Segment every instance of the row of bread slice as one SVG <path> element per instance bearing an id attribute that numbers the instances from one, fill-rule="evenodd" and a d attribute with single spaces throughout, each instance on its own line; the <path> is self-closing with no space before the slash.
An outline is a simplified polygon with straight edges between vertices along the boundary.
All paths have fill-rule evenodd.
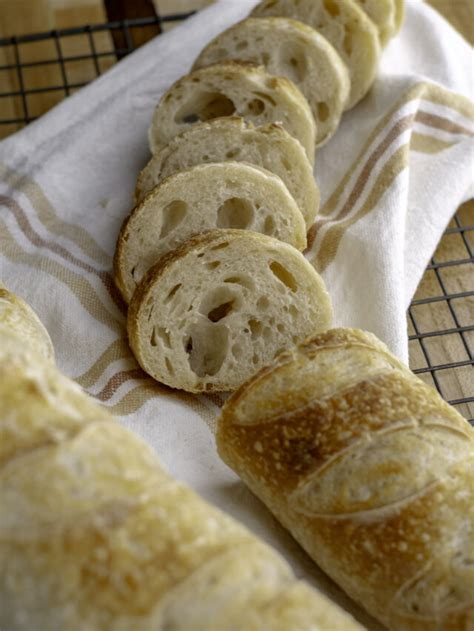
<path id="1" fill-rule="evenodd" d="M 286 347 L 331 324 L 331 305 L 321 279 L 298 252 L 265 239 L 233 232 L 247 230 L 277 239 L 301 251 L 306 247 L 306 230 L 312 225 L 319 206 L 319 193 L 311 169 L 317 127 L 313 116 L 328 120 L 326 111 L 337 112 L 331 134 L 349 94 L 348 70 L 335 49 L 324 36 L 302 22 L 287 18 L 260 17 L 246 19 L 211 42 L 197 59 L 195 67 L 216 61 L 212 55 L 228 57 L 242 52 L 244 59 L 225 61 L 201 68 L 180 80 L 163 96 L 156 110 L 149 137 L 154 156 L 138 178 L 136 193 L 138 204 L 123 225 L 118 241 L 114 265 L 116 282 L 127 302 L 132 301 L 128 319 L 129 341 L 138 360 L 149 375 L 171 386 L 192 391 L 233 389 Z M 375 49 L 379 45 L 373 24 L 351 0 L 341 0 L 333 12 L 330 2 L 314 3 L 311 15 L 304 2 L 291 4 L 299 17 L 313 24 L 317 16 L 320 28 L 336 44 L 338 26 L 355 35 L 356 48 L 364 49 L 364 33 L 372 32 Z M 250 60 L 265 63 L 269 71 L 286 73 L 287 77 L 271 75 L 264 68 L 245 63 L 249 50 L 264 57 Z M 334 102 L 318 101 L 321 90 L 338 95 Z M 200 240 L 194 236 L 217 228 L 225 231 Z M 311 100 L 311 106 L 292 80 L 296 81 Z M 308 287 L 315 301 L 303 299 Z M 217 241 L 225 252 L 214 254 Z M 266 2 L 255 10 L 265 15 Z M 230 116 L 236 111 L 250 120 Z M 282 11 L 290 8 L 273 2 Z M 168 277 L 181 281 L 169 284 Z"/>
<path id="2" fill-rule="evenodd" d="M 192 72 L 175 83 L 158 104 L 150 131 L 150 146 L 153 153 L 181 131 L 196 123 L 222 116 L 239 115 L 259 125 L 271 121 L 280 121 L 290 133 L 300 141 L 312 162 L 315 148 L 327 142 L 337 129 L 343 112 L 357 104 L 367 93 L 374 81 L 383 44 L 398 31 L 403 15 L 403 0 L 267 0 L 256 6 L 251 16 L 226 30 L 209 43 L 198 56 Z"/>
<path id="3" fill-rule="evenodd" d="M 233 519 L 204 502 L 194 492 L 168 475 L 152 450 L 57 370 L 51 356 L 51 340 L 35 314 L 21 299 L 2 288 L 0 296 L 0 616 L 0 628 L 11 631 L 70 629 L 164 631 L 223 631 L 297 630 L 362 629 L 353 619 L 308 584 L 296 579 L 290 567 L 280 556 Z"/>

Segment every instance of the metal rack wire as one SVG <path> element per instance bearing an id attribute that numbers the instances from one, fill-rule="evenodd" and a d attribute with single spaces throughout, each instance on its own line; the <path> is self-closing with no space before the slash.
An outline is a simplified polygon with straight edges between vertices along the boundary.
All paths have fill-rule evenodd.
<path id="1" fill-rule="evenodd" d="M 0 138 L 13 132 L 34 120 L 58 101 L 84 86 L 138 46 L 136 35 L 142 28 L 157 27 L 160 33 L 168 27 L 189 17 L 192 12 L 91 25 L 23 36 L 0 39 Z M 474 224 L 469 215 L 457 213 L 446 232 L 441 245 L 448 239 L 461 239 L 465 253 L 462 257 L 447 257 L 441 246 L 436 253 L 427 269 L 424 279 L 408 312 L 411 367 L 421 378 L 435 386 L 441 394 L 474 424 L 474 359 L 472 349 L 474 345 L 474 324 L 472 317 L 474 306 Z M 431 315 L 442 304 L 453 326 L 440 326 Z M 452 278 L 463 271 L 467 278 L 465 291 L 452 291 Z M 44 85 L 31 84 L 28 74 L 30 70 L 39 68 L 44 71 Z M 6 91 L 2 89 L 2 72 L 15 76 L 15 87 Z M 28 55 L 24 50 L 28 45 L 43 43 L 45 48 L 37 59 L 38 52 Z M 78 76 L 71 70 L 71 65 L 89 62 L 89 71 Z M 18 100 L 16 111 L 7 111 L 1 104 Z M 53 96 L 35 108 L 34 100 L 46 95 Z M 67 45 L 75 38 L 76 47 Z M 428 309 L 428 315 L 420 313 L 422 309 Z M 462 396 L 455 396 L 458 390 Z"/>

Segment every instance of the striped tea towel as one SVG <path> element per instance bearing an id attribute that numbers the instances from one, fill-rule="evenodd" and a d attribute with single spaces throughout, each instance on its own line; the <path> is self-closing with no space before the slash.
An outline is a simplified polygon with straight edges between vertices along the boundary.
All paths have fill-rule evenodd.
<path id="1" fill-rule="evenodd" d="M 151 443 L 174 475 L 186 481 L 210 501 L 227 510 L 284 553 L 297 570 L 372 627 L 377 628 L 324 577 L 216 456 L 212 430 L 220 401 L 218 397 L 186 395 L 161 386 L 145 376 L 130 353 L 126 339 L 124 308 L 112 283 L 111 266 L 118 229 L 131 207 L 131 196 L 137 174 L 148 158 L 146 134 L 155 103 L 172 82 L 188 71 L 196 55 L 212 37 L 247 14 L 256 0 L 222 0 L 134 53 L 88 87 L 75 94 L 39 120 L 0 144 L 0 277 L 8 287 L 27 300 L 38 313 L 52 336 L 60 368 L 106 405 L 126 424 Z M 404 29 L 384 52 L 377 81 L 365 100 L 345 115 L 337 135 L 318 153 L 315 172 L 322 191 L 322 211 L 310 234 L 309 257 L 325 279 L 334 304 L 337 324 L 361 327 L 375 332 L 403 361 L 407 359 L 406 309 L 445 226 L 460 203 L 472 196 L 474 147 L 473 61 L 471 48 L 438 14 L 417 0 L 408 0 Z"/>

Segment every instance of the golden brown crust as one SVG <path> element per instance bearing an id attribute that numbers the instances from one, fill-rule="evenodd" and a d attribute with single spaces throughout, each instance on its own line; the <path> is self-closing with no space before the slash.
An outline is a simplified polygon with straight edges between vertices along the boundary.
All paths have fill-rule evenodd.
<path id="1" fill-rule="evenodd" d="M 474 431 L 466 421 L 434 391 L 396 361 L 386 362 L 388 351 L 370 336 L 358 331 L 326 331 L 302 346 L 300 351 L 280 357 L 276 367 L 263 372 L 240 389 L 224 406 L 217 435 L 218 450 L 223 460 L 237 472 L 319 564 L 346 592 L 392 629 L 428 630 L 434 627 L 468 630 L 474 619 L 473 591 L 474 567 L 469 559 L 474 558 Z M 346 346 L 346 356 L 333 375 L 334 387 L 328 391 L 316 371 L 309 371 L 309 366 L 323 362 L 325 355 L 338 352 L 339 346 Z M 286 400 L 288 405 L 285 412 L 268 414 L 268 398 Z M 357 359 L 358 372 L 355 383 L 349 380 L 344 368 L 352 357 Z M 307 379 L 306 404 L 294 399 L 293 390 Z M 372 362 L 380 355 L 383 363 Z M 252 408 L 246 407 L 247 396 Z"/>

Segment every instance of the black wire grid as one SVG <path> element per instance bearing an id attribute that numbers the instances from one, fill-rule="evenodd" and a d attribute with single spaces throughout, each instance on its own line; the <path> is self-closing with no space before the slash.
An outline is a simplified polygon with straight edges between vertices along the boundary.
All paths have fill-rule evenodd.
<path id="1" fill-rule="evenodd" d="M 155 27 L 161 32 L 171 25 L 189 17 L 193 13 L 184 13 L 85 26 L 29 35 L 0 39 L 0 62 L 7 61 L 0 68 L 0 137 L 19 129 L 41 115 L 44 111 L 35 112 L 30 100 L 40 95 L 54 94 L 58 102 L 86 84 L 136 48 L 134 35 L 141 29 Z M 432 276 L 423 292 L 423 282 L 408 311 L 411 368 L 425 381 L 435 386 L 444 398 L 474 424 L 474 396 L 461 396 L 467 392 L 474 395 L 474 360 L 472 350 L 474 346 L 474 325 L 472 317 L 474 310 L 474 259 L 473 248 L 474 222 L 464 213 L 457 213 L 446 232 L 441 245 L 449 240 L 461 239 L 466 255 L 453 261 L 439 248 L 427 269 L 424 280 Z M 443 322 L 452 321 L 452 326 L 440 329 L 430 311 L 435 303 L 441 303 L 446 312 Z M 78 80 L 70 76 L 70 66 L 79 62 L 91 64 L 89 76 Z M 31 87 L 28 80 L 28 72 L 39 67 L 46 72 L 46 85 Z M 25 46 L 42 42 L 50 46 L 39 60 L 34 56 L 22 53 Z M 16 90 L 3 91 L 1 79 L 5 72 L 15 77 Z M 78 54 L 68 54 L 68 41 L 81 37 L 82 48 Z M 450 289 L 454 276 L 465 279 L 466 291 L 454 292 Z M 19 99 L 15 113 L 6 115 L 2 105 L 8 99 Z M 113 45 L 103 46 L 104 34 Z M 56 73 L 57 81 L 53 81 L 52 68 Z M 51 103 L 41 105 L 49 109 Z M 98 40 L 102 35 L 102 45 Z"/>

